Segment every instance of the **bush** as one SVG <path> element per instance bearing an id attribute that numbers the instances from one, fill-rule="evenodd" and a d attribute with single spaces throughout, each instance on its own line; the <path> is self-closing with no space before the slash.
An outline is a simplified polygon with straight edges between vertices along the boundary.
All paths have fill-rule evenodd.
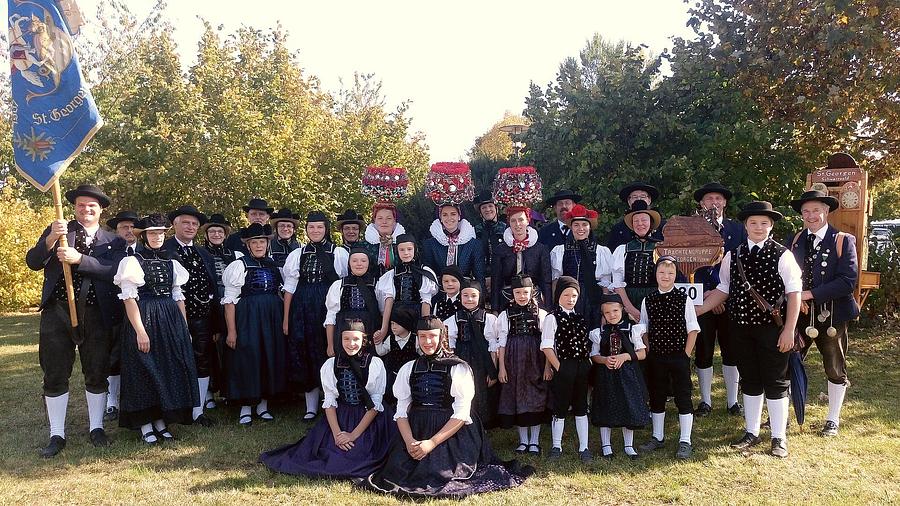
<path id="1" fill-rule="evenodd" d="M 37 210 L 31 208 L 21 194 L 22 188 L 12 176 L 5 180 L 0 191 L 0 260 L 0 311 L 18 311 L 40 303 L 42 280 L 42 273 L 30 270 L 25 263 L 26 252 L 34 243 L 54 216 L 52 207 L 48 206 Z"/>
<path id="2" fill-rule="evenodd" d="M 881 316 L 886 319 L 895 319 L 900 318 L 900 237 L 894 237 L 893 241 L 888 243 L 872 243 L 869 248 L 868 259 L 868 270 L 881 273 L 880 288 L 871 292 L 863 309 L 866 316 L 871 317 Z"/>

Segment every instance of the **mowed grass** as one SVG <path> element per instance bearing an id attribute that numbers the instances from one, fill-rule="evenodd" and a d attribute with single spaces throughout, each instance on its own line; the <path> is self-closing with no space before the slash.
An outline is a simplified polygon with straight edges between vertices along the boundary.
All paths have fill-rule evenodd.
<path id="1" fill-rule="evenodd" d="M 468 504 L 647 504 L 668 503 L 731 504 L 900 504 L 900 332 L 895 328 L 853 328 L 849 363 L 852 385 L 847 395 L 839 438 L 825 439 L 817 435 L 827 411 L 826 386 L 818 352 L 812 351 L 806 364 L 810 377 L 810 400 L 805 428 L 793 423 L 789 429 L 790 458 L 780 461 L 766 455 L 767 444 L 745 455 L 730 450 L 727 443 L 741 434 L 742 419 L 725 416 L 721 378 L 716 376 L 713 416 L 694 421 L 695 456 L 691 462 L 676 462 L 673 457 L 677 435 L 677 417 L 673 406 L 668 406 L 667 449 L 631 462 L 621 456 L 621 431 L 614 431 L 613 443 L 619 456 L 611 462 L 597 460 L 586 467 L 575 459 L 574 422 L 568 420 L 563 460 L 552 464 L 541 458 L 526 458 L 538 471 L 524 486 L 513 490 L 479 496 L 461 502 Z M 272 406 L 276 421 L 243 429 L 238 426 L 236 410 L 219 408 L 210 414 L 220 422 L 213 428 L 173 427 L 178 443 L 150 448 L 143 447 L 136 432 L 107 427 L 115 443 L 106 450 L 89 446 L 83 384 L 77 363 L 73 374 L 67 429 L 68 446 L 56 460 L 39 459 L 38 450 L 47 442 L 48 428 L 41 397 L 41 378 L 37 350 L 38 315 L 0 316 L 0 504 L 396 504 L 393 498 L 355 491 L 348 482 L 300 479 L 274 474 L 255 462 L 259 452 L 297 440 L 310 426 L 298 420 L 305 409 L 295 406 Z M 503 458 L 513 458 L 514 432 L 498 430 L 490 434 L 495 448 Z M 599 455 L 599 433 L 592 427 L 590 448 Z M 549 449 L 549 426 L 542 431 L 542 447 Z M 636 445 L 649 437 L 644 430 L 636 434 Z"/>

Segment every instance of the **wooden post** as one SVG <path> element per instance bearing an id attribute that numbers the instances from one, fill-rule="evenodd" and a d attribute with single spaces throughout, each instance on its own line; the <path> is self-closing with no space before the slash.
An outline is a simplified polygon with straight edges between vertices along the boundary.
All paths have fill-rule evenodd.
<path id="1" fill-rule="evenodd" d="M 75 299 L 71 266 L 67 263 L 61 262 L 62 265 L 70 317 L 72 328 L 78 327 L 78 319 Z M 52 190 L 53 198 L 56 216 L 57 220 L 64 220 L 60 188 L 58 179 L 53 183 Z M 64 235 L 59 238 L 59 247 L 68 247 L 67 236 Z"/>

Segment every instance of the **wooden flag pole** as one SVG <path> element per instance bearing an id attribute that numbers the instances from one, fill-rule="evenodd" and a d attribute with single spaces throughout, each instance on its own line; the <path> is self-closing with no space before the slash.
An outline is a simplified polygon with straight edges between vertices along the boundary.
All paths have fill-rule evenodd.
<path id="1" fill-rule="evenodd" d="M 62 265 L 71 324 L 73 328 L 78 327 L 78 320 L 73 283 L 72 273 L 70 264 L 61 261 Z M 56 217 L 59 220 L 64 220 L 60 186 L 57 178 L 52 185 L 52 191 Z M 67 235 L 62 235 L 59 239 L 59 247 L 68 247 Z"/>

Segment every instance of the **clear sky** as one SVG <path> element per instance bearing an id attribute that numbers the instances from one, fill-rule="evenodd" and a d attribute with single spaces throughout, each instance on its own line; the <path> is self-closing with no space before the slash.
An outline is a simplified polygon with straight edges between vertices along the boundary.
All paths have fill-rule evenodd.
<path id="1" fill-rule="evenodd" d="M 222 24 L 229 33 L 244 24 L 257 28 L 268 28 L 280 23 L 288 32 L 291 47 L 300 51 L 300 63 L 307 73 L 318 77 L 326 90 L 338 90 L 341 79 L 350 83 L 354 72 L 373 73 L 381 80 L 389 105 L 410 99 L 413 128 L 426 133 L 432 162 L 462 160 L 476 138 L 503 117 L 505 110 L 520 115 L 531 80 L 543 87 L 554 79 L 559 65 L 566 57 L 577 56 L 589 37 L 598 32 L 607 39 L 647 44 L 655 53 L 669 47 L 671 35 L 691 36 L 686 26 L 688 5 L 681 0 L 608 0 L 480 1 L 459 0 L 446 2 L 416 1 L 346 1 L 338 0 L 307 2 L 299 0 L 170 0 L 165 16 L 174 24 L 180 52 L 192 61 L 202 29 L 201 16 L 216 26 Z M 127 4 L 140 16 L 150 10 L 154 0 L 127 0 Z M 95 12 L 96 0 L 78 0 L 86 16 Z"/>

